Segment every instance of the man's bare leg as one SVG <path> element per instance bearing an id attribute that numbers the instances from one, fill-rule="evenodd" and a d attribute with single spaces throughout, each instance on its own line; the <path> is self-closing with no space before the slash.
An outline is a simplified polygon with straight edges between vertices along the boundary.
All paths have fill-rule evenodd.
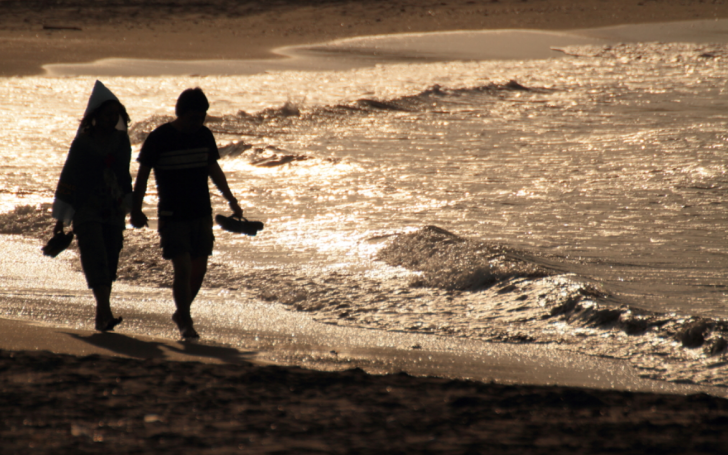
<path id="1" fill-rule="evenodd" d="M 191 260 L 191 276 L 190 283 L 191 297 L 191 301 L 193 301 L 201 288 L 207 270 L 208 256 L 203 256 Z"/>
<path id="2" fill-rule="evenodd" d="M 173 289 L 173 296 L 178 314 L 182 317 L 190 317 L 190 309 L 192 298 L 190 283 L 191 267 L 191 261 L 189 253 L 182 253 L 172 259 L 174 272 Z"/>
<path id="3" fill-rule="evenodd" d="M 174 270 L 173 294 L 177 310 L 173 316 L 173 320 L 177 325 L 183 338 L 197 338 L 198 336 L 193 327 L 193 323 L 190 312 L 192 302 L 199 291 L 206 272 L 207 261 L 207 257 L 191 259 L 189 253 L 183 253 L 172 259 Z"/>

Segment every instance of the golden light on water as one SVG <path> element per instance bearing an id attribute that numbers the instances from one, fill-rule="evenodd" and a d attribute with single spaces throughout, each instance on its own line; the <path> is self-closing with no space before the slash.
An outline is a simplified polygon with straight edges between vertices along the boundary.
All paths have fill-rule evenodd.
<path id="1" fill-rule="evenodd" d="M 631 304 L 654 310 L 686 310 L 727 316 L 724 271 L 728 268 L 726 210 L 726 67 L 722 59 L 698 59 L 695 47 L 654 45 L 572 49 L 579 57 L 540 61 L 397 64 L 340 71 L 295 71 L 245 76 L 105 78 L 104 82 L 121 97 L 136 122 L 171 114 L 175 97 L 184 87 L 201 85 L 212 101 L 213 127 L 221 149 L 231 145 L 221 163 L 248 219 L 265 221 L 266 228 L 255 237 L 237 236 L 216 227 L 215 268 L 220 272 L 214 293 L 205 296 L 200 315 L 220 327 L 246 323 L 236 312 L 256 299 L 248 294 L 262 286 L 261 298 L 332 323 L 344 322 L 394 330 L 428 327 L 432 333 L 478 336 L 489 333 L 490 318 L 535 337 L 542 333 L 518 323 L 517 315 L 537 314 L 539 294 L 566 299 L 576 286 L 570 280 L 577 276 L 598 284 Z M 0 131 L 0 210 L 49 202 L 93 79 L 85 77 L 53 78 L 0 79 L 0 122 L 10 127 Z M 420 233 L 424 226 L 436 226 L 478 244 L 501 244 L 537 262 L 557 262 L 564 276 L 510 283 L 534 305 L 525 309 L 505 294 L 458 293 L 410 284 L 427 274 L 376 260 L 378 253 L 403 233 Z M 403 260 L 438 263 L 450 272 L 431 278 L 437 284 L 467 276 L 475 257 L 436 251 L 425 239 L 415 249 L 401 251 Z M 544 323 L 543 333 L 575 333 L 573 328 Z M 214 213 L 230 212 L 221 197 L 213 196 Z M 147 195 L 148 215 L 155 214 L 153 182 Z M 164 309 L 164 299 L 154 293 L 150 307 Z M 604 338 L 582 328 L 577 336 Z M 500 267 L 495 259 L 481 268 Z M 337 306 L 350 305 L 345 316 Z"/>

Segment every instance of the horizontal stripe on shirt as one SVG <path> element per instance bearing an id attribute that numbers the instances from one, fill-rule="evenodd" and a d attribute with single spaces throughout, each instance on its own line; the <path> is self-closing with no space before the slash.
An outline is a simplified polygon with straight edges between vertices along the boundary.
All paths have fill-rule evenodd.
<path id="1" fill-rule="evenodd" d="M 162 152 L 155 167 L 161 170 L 175 170 L 197 168 L 208 166 L 209 148 L 205 147 L 200 148 Z"/>

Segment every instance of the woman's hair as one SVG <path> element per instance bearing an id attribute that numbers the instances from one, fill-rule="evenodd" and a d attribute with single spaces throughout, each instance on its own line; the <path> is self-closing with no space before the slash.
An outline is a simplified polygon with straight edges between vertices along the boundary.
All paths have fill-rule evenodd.
<path id="1" fill-rule="evenodd" d="M 80 130 L 84 132 L 89 132 L 93 129 L 94 125 L 94 121 L 99 112 L 110 103 L 115 103 L 118 105 L 121 118 L 127 126 L 130 122 L 130 118 L 123 104 L 118 101 L 114 100 L 108 100 L 103 103 L 97 108 L 85 116 L 81 121 Z"/>
<path id="2" fill-rule="evenodd" d="M 192 89 L 187 89 L 181 93 L 177 101 L 175 109 L 175 113 L 178 118 L 189 111 L 193 111 L 206 112 L 209 108 L 209 103 L 203 91 L 199 87 Z"/>

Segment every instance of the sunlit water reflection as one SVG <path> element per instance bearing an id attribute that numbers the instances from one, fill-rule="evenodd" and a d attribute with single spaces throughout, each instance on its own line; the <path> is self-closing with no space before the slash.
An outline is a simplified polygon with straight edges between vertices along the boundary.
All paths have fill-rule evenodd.
<path id="1" fill-rule="evenodd" d="M 221 163 L 248 217 L 266 222 L 266 230 L 251 240 L 217 230 L 217 261 L 233 271 L 215 283 L 241 293 L 254 289 L 262 298 L 311 313 L 328 322 L 425 331 L 493 339 L 545 341 L 562 326 L 530 327 L 525 320 L 502 317 L 519 334 L 493 336 L 484 321 L 495 318 L 494 294 L 408 287 L 413 272 L 376 260 L 377 251 L 400 234 L 432 224 L 473 241 L 501 244 L 538 265 L 596 286 L 613 304 L 665 313 L 728 318 L 727 162 L 728 48 L 718 45 L 632 44 L 609 47 L 568 47 L 565 58 L 527 61 L 391 64 L 345 71 L 275 73 L 245 76 L 105 78 L 104 82 L 120 97 L 136 122 L 171 114 L 177 93 L 190 86 L 203 86 L 212 102 L 209 123 L 226 155 Z M 84 77 L 52 78 L 1 79 L 0 206 L 5 213 L 17 206 L 48 204 L 93 79 Z M 567 284 L 529 281 L 535 300 L 556 293 L 567 294 Z M 462 258 L 449 258 L 446 267 L 457 269 Z M 213 200 L 218 214 L 226 210 L 218 195 Z M 150 188 L 148 213 L 153 214 L 154 190 Z"/>

